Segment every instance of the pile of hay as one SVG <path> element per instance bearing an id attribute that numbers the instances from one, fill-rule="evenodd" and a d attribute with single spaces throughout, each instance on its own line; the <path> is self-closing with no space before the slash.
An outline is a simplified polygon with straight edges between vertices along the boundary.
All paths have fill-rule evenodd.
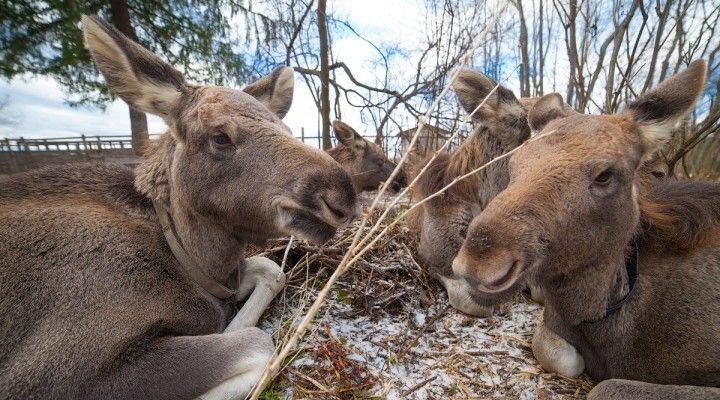
<path id="1" fill-rule="evenodd" d="M 587 378 L 569 379 L 544 372 L 531 354 L 532 331 L 541 318 L 542 307 L 521 296 L 490 318 L 482 319 L 467 316 L 449 307 L 444 291 L 413 258 L 411 235 L 402 224 L 398 225 L 344 275 L 335 286 L 304 340 L 284 363 L 280 374 L 263 394 L 263 399 L 298 399 L 302 398 L 333 399 L 376 398 L 401 399 L 496 398 L 521 399 L 583 399 L 594 384 Z M 278 347 L 282 345 L 339 262 L 350 243 L 357 227 L 357 223 L 341 232 L 332 243 L 319 247 L 295 241 L 288 252 L 285 267 L 289 284 L 269 308 L 261 327 L 272 334 Z M 289 240 L 271 241 L 266 248 L 255 251 L 281 263 Z M 401 207 L 392 211 L 396 215 L 401 211 Z"/>

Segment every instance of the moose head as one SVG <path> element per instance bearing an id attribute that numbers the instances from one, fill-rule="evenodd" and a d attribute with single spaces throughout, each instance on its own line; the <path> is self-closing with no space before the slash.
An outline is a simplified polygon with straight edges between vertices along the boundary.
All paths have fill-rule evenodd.
<path id="1" fill-rule="evenodd" d="M 695 61 L 685 70 L 670 78 L 629 105 L 623 113 L 612 115 L 584 115 L 567 109 L 560 95 L 555 93 L 544 96 L 530 109 L 528 118 L 531 129 L 539 136 L 511 156 L 509 186 L 491 201 L 485 210 L 472 221 L 462 248 L 453 263 L 453 271 L 466 280 L 476 293 L 474 297 L 488 305 L 506 300 L 523 287 L 527 280 L 536 281 L 543 290 L 560 285 L 568 275 L 592 283 L 593 287 L 608 288 L 616 284 L 614 272 L 618 265 L 623 265 L 632 240 L 638 234 L 640 215 L 639 196 L 642 164 L 672 137 L 673 126 L 691 111 L 703 89 L 707 67 L 704 61 Z M 598 317 L 604 315 L 607 299 L 600 294 L 582 292 L 583 304 L 578 304 L 578 313 L 590 313 Z"/>
<path id="2" fill-rule="evenodd" d="M 351 127 L 340 120 L 334 120 L 333 125 L 334 133 L 339 142 L 337 146 L 327 152 L 339 162 L 350 175 L 357 190 L 362 191 L 376 190 L 380 184 L 388 180 L 396 166 L 393 162 L 389 160 L 383 151 L 378 145 L 367 140 Z M 389 187 L 393 191 L 397 192 L 407 184 L 405 176 L 401 171 L 395 178 Z"/>
<path id="3" fill-rule="evenodd" d="M 349 175 L 327 154 L 297 141 L 281 119 L 288 111 L 292 101 L 294 80 L 292 68 L 279 68 L 240 91 L 225 87 L 192 85 L 186 82 L 181 73 L 155 55 L 123 35 L 109 24 L 95 17 L 83 17 L 85 40 L 96 63 L 112 91 L 137 110 L 161 116 L 170 131 L 148 149 L 146 159 L 137 170 L 136 187 L 152 199 L 167 205 L 182 237 L 184 231 L 193 231 L 195 237 L 204 237 L 203 232 L 221 232 L 242 242 L 289 234 L 320 242 L 328 240 L 339 226 L 345 224 L 357 214 L 357 200 Z"/>

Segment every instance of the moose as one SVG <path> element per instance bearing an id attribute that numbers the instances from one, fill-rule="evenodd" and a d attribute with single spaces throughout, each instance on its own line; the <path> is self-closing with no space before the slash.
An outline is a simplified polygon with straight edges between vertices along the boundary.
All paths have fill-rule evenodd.
<path id="1" fill-rule="evenodd" d="M 548 94 L 537 101 L 527 114 L 530 127 L 539 136 L 510 156 L 508 185 L 472 220 L 461 248 L 451 267 L 454 274 L 464 280 L 470 298 L 488 307 L 508 300 L 530 280 L 539 285 L 545 296 L 544 325 L 536 330 L 532 351 L 546 370 L 557 371 L 575 364 L 574 376 L 585 370 L 594 380 L 603 381 L 590 392 L 589 399 L 697 399 L 720 398 L 720 289 L 720 185 L 710 183 L 649 178 L 642 165 L 671 138 L 674 126 L 692 110 L 704 87 L 707 65 L 700 59 L 627 105 L 625 112 L 609 115 L 585 115 L 566 109 L 559 93 Z"/>
<path id="2" fill-rule="evenodd" d="M 339 144 L 326 152 L 341 165 L 349 174 L 357 191 L 359 192 L 377 190 L 380 184 L 387 181 L 390 177 L 396 166 L 393 162 L 388 159 L 380 146 L 365 139 L 354 129 L 340 120 L 334 120 L 332 126 Z M 389 189 L 396 193 L 406 185 L 406 179 L 404 174 L 401 170 L 390 184 Z"/>
<path id="3" fill-rule="evenodd" d="M 442 152 L 431 163 L 413 188 L 413 199 L 418 201 L 431 195 L 445 186 L 459 176 L 463 175 L 518 146 L 530 137 L 526 108 L 532 103 L 532 99 L 517 99 L 511 91 L 500 85 L 493 91 L 497 83 L 482 73 L 469 69 L 462 69 L 453 85 L 460 104 L 469 114 L 475 126 L 472 135 L 454 152 Z M 414 209 L 409 217 L 408 227 L 417 235 L 417 253 L 432 275 L 437 277 L 447 290 L 450 304 L 457 309 L 471 315 L 484 317 L 492 314 L 493 308 L 478 303 L 471 297 L 463 279 L 457 279 L 452 270 L 452 262 L 464 241 L 467 228 L 474 215 L 478 214 L 508 183 L 507 161 L 502 159 L 453 186 L 443 195 L 434 198 Z M 480 106 L 481 102 L 489 95 L 488 99 Z"/>
<path id="4" fill-rule="evenodd" d="M 266 258 L 244 258 L 246 244 L 290 233 L 315 242 L 324 242 L 358 213 L 358 203 L 350 176 L 327 154 L 298 142 L 281 119 L 291 106 L 294 81 L 292 68 L 280 68 L 241 91 L 223 87 L 197 86 L 187 83 L 180 72 L 97 17 L 82 17 L 86 45 L 110 89 L 135 109 L 161 116 L 170 130 L 151 144 L 136 171 L 120 166 L 80 164 L 37 170 L 5 178 L 0 185 L 0 303 L 2 311 L 0 330 L 0 397 L 5 398 L 244 398 L 260 377 L 275 348 L 269 335 L 254 327 L 266 307 L 283 286 L 285 278 L 278 265 Z"/>

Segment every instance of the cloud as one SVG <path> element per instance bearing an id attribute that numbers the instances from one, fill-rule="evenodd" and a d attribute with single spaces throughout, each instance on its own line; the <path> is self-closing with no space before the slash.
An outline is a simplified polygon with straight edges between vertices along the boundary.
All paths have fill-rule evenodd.
<path id="1" fill-rule="evenodd" d="M 7 96 L 9 101 L 7 108 L 16 118 L 15 124 L 0 124 L 0 136 L 14 138 L 18 137 L 39 138 L 86 135 L 130 135 L 130 125 L 127 106 L 123 101 L 118 100 L 109 105 L 104 112 L 95 108 L 73 108 L 64 103 L 64 97 L 61 89 L 57 83 L 47 77 L 34 77 L 0 84 L 0 96 Z M 159 117 L 149 116 L 148 121 L 150 133 L 161 133 L 167 129 L 163 121 Z"/>
<path id="2" fill-rule="evenodd" d="M 110 104 L 104 112 L 96 108 L 73 108 L 65 104 L 62 89 L 57 83 L 46 77 L 25 77 L 8 82 L 0 82 L 0 98 L 8 97 L 9 105 L 0 112 L 0 137 L 17 138 L 42 138 L 87 135 L 130 135 L 130 126 L 127 105 L 119 99 Z M 387 43 L 397 43 L 420 34 L 422 19 L 415 1 L 409 0 L 388 2 L 384 0 L 369 0 L 361 2 L 336 2 L 333 12 L 337 19 L 349 21 L 364 37 L 378 44 Z M 373 61 L 379 58 L 376 49 L 350 33 L 337 39 L 333 46 L 337 56 L 348 64 L 359 79 L 371 82 L 375 76 Z M 318 136 L 319 116 L 311 94 L 302 78 L 296 74 L 295 97 L 290 111 L 284 120 L 298 138 L 304 128 L 306 136 Z M 373 134 L 374 129 L 363 123 L 358 110 L 342 102 L 343 119 L 358 130 Z M 148 115 L 150 133 L 163 133 L 167 128 L 162 119 Z"/>

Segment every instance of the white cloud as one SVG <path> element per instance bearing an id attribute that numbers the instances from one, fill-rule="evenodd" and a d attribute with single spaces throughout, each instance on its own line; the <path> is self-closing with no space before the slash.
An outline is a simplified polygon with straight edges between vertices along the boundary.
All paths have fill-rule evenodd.
<path id="1" fill-rule="evenodd" d="M 119 99 L 109 105 L 104 112 L 96 108 L 73 108 L 65 104 L 62 91 L 58 84 L 46 77 L 33 77 L 0 83 L 0 96 L 8 95 L 10 104 L 1 112 L 12 118 L 0 119 L 0 137 L 19 138 L 39 138 L 86 135 L 130 135 L 130 124 L 126 104 Z M 421 37 L 422 18 L 415 0 L 392 1 L 378 0 L 369 0 L 364 2 L 351 1 L 333 2 L 333 13 L 339 20 L 346 20 L 364 37 L 377 44 L 407 42 L 412 38 Z M 376 75 L 373 61 L 378 59 L 378 53 L 373 47 L 352 33 L 335 39 L 333 47 L 336 57 L 346 62 L 359 80 L 372 82 Z M 309 90 L 300 76 L 296 74 L 296 89 L 292 107 L 285 120 L 297 137 L 304 127 L 306 136 L 318 136 L 319 116 Z M 343 120 L 360 131 L 373 136 L 374 128 L 362 123 L 359 111 L 342 101 Z M 160 118 L 148 115 L 150 133 L 162 133 L 168 128 Z M 349 80 L 340 76 L 341 81 L 349 84 Z"/>
<path id="2" fill-rule="evenodd" d="M 0 84 L 0 95 L 8 96 L 9 104 L 3 112 L 11 113 L 16 119 L 16 124 L 0 125 L 0 136 L 14 138 L 18 137 L 37 138 L 88 135 L 130 135 L 130 123 L 126 104 L 118 100 L 109 105 L 105 112 L 95 108 L 74 108 L 65 104 L 63 94 L 58 84 L 46 77 L 35 77 L 24 80 L 17 80 Z M 150 133 L 161 133 L 167 129 L 164 123 L 159 117 L 149 116 L 148 121 Z"/>

